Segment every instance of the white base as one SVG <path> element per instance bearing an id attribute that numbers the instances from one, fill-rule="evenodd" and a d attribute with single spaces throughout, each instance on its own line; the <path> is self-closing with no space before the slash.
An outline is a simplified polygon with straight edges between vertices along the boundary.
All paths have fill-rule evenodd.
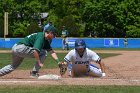
<path id="1" fill-rule="evenodd" d="M 38 79 L 45 79 L 56 80 L 61 79 L 61 76 L 56 75 L 52 74 L 47 74 L 45 75 L 39 76 Z"/>

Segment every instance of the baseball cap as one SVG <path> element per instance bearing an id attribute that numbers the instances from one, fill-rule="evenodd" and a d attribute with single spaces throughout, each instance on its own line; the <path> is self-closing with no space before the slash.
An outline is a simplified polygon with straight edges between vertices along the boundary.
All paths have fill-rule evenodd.
<path id="1" fill-rule="evenodd" d="M 45 32 L 51 32 L 55 35 L 53 36 L 56 36 L 56 28 L 52 25 L 48 26 L 45 30 Z"/>

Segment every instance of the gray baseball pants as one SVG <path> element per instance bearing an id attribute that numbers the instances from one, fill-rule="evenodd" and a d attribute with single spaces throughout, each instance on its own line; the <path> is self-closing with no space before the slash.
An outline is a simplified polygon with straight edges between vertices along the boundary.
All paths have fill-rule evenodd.
<path id="1" fill-rule="evenodd" d="M 22 62 L 25 57 L 29 57 L 33 58 L 34 56 L 33 52 L 34 54 L 34 49 L 31 47 L 27 46 L 23 44 L 18 44 L 20 45 L 15 44 L 12 48 L 12 63 L 0 69 L 0 76 L 3 76 L 15 70 Z M 46 51 L 45 50 L 41 50 L 40 54 L 39 54 L 41 62 L 43 63 L 46 57 L 45 54 L 46 56 Z M 40 67 L 37 63 L 36 61 L 34 68 L 32 69 L 35 71 L 39 71 Z"/>

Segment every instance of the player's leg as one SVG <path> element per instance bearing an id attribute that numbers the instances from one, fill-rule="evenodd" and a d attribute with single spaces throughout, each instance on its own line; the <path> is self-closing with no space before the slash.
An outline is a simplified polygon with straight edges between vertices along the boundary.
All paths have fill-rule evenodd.
<path id="1" fill-rule="evenodd" d="M 13 48 L 13 50 L 15 53 L 17 55 L 24 58 L 25 57 L 34 57 L 34 49 L 31 47 L 26 46 L 23 44 L 19 44 L 21 45 L 14 45 L 17 46 Z M 37 63 L 37 61 L 34 67 L 32 72 L 31 73 L 31 74 L 36 75 L 38 76 L 38 72 L 40 68 L 40 67 Z M 41 59 L 42 64 L 43 63 L 45 59 L 46 51 L 45 50 L 41 50 L 40 55 L 39 55 Z"/>
<path id="2" fill-rule="evenodd" d="M 31 47 L 27 46 L 23 44 L 18 44 L 20 45 L 15 44 L 12 49 L 13 52 L 14 50 L 14 54 L 15 54 L 20 57 L 26 57 L 33 58 L 34 56 L 34 49 Z"/>
<path id="3" fill-rule="evenodd" d="M 62 48 L 64 51 L 65 47 L 65 38 L 63 38 L 62 41 Z"/>
<path id="4" fill-rule="evenodd" d="M 67 42 L 66 45 L 67 50 L 69 50 L 69 46 Z"/>
<path id="5" fill-rule="evenodd" d="M 32 70 L 31 75 L 31 76 L 35 77 L 33 76 L 37 77 L 40 75 L 38 73 L 40 68 L 41 68 L 38 64 L 38 62 L 36 62 L 35 65 Z M 41 63 L 45 63 L 44 62 L 46 58 L 46 51 L 45 50 L 41 50 L 40 54 L 39 55 L 41 62 Z"/>
<path id="6" fill-rule="evenodd" d="M 16 52 L 12 51 L 12 63 L 6 66 L 1 69 L 0 70 L 0 76 L 3 76 L 13 71 L 20 65 L 24 58 L 22 57 L 17 56 Z"/>
<path id="7" fill-rule="evenodd" d="M 92 64 L 90 64 L 89 67 L 89 75 L 95 77 L 101 77 L 102 76 L 102 72 L 101 69 L 100 69 L 96 66 Z"/>
<path id="8" fill-rule="evenodd" d="M 68 38 L 69 37 L 66 37 L 65 42 L 65 44 L 68 51 L 69 49 Z"/>

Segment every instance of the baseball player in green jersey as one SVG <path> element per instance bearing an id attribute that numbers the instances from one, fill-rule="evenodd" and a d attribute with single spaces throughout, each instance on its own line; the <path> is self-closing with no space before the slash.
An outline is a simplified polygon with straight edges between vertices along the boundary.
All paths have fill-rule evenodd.
<path id="1" fill-rule="evenodd" d="M 17 43 L 12 47 L 12 63 L 0 69 L 0 76 L 3 76 L 15 70 L 22 62 L 25 57 L 34 57 L 36 59 L 36 63 L 34 68 L 32 72 L 32 74 L 37 75 L 38 72 L 41 67 L 43 67 L 43 63 L 45 59 L 46 52 L 45 51 L 51 52 L 50 53 L 52 57 L 52 58 L 56 60 L 56 62 L 60 63 L 59 59 L 58 59 L 57 55 L 53 50 L 50 45 L 50 44 L 49 40 L 50 42 L 54 37 L 55 39 L 55 32 L 56 30 L 54 26 L 52 25 L 48 27 L 45 32 L 42 32 L 34 33 L 30 35 L 29 35 Z"/>

